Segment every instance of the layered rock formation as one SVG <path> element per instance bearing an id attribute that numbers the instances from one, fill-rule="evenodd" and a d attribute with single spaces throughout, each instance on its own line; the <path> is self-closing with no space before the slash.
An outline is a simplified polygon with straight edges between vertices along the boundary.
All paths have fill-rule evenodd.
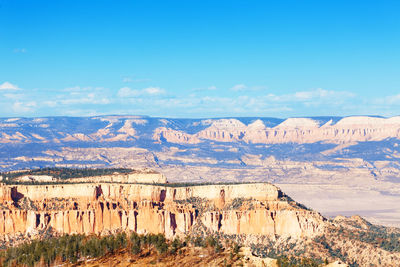
<path id="1" fill-rule="evenodd" d="M 274 238 L 281 236 L 296 238 L 314 236 L 324 231 L 325 219 L 317 213 L 300 207 L 294 202 L 288 201 L 286 196 L 276 187 L 266 183 L 233 185 L 203 185 L 184 187 L 102 183 L 85 183 L 81 184 L 33 185 L 0 185 L 1 208 L 0 213 L 0 237 L 9 239 L 17 235 L 34 236 L 50 230 L 55 234 L 73 233 L 102 234 L 118 231 L 135 231 L 139 233 L 163 233 L 170 238 L 187 234 L 196 229 L 209 232 L 217 232 L 230 235 L 259 235 Z"/>
<path id="2" fill-rule="evenodd" d="M 194 134 L 188 134 L 183 131 L 178 131 L 170 129 L 164 127 L 156 129 L 155 134 L 156 139 L 164 138 L 166 141 L 174 143 L 181 143 L 200 142 L 200 140 L 210 140 L 222 142 L 235 142 L 242 141 L 248 143 L 276 144 L 281 143 L 311 143 L 323 141 L 333 143 L 343 143 L 373 141 L 379 141 L 388 138 L 400 138 L 400 117 L 393 117 L 388 119 L 372 117 L 361 117 L 350 117 L 344 118 L 335 123 L 331 120 L 321 124 L 321 121 L 308 118 L 290 118 L 273 127 L 266 127 L 262 120 L 259 119 L 247 125 L 235 119 L 223 119 L 213 121 L 209 127 Z"/>
<path id="3" fill-rule="evenodd" d="M 272 144 L 283 143 L 310 143 L 322 141 L 340 143 L 374 141 L 400 137 L 400 117 L 383 118 L 379 117 L 357 116 L 339 118 L 335 117 L 307 118 L 289 118 L 285 120 L 272 118 L 256 118 L 243 120 L 239 118 L 219 119 L 167 119 L 131 116 L 102 116 L 104 117 L 80 118 L 51 118 L 29 119 L 22 118 L 0 119 L 0 143 L 34 143 L 97 142 L 124 142 L 145 139 L 152 139 L 161 142 L 165 141 L 175 143 L 196 144 L 205 140 L 210 140 L 222 142 L 239 142 Z M 80 125 L 85 125 L 85 129 L 81 130 Z M 66 128 L 67 125 L 72 127 Z"/>

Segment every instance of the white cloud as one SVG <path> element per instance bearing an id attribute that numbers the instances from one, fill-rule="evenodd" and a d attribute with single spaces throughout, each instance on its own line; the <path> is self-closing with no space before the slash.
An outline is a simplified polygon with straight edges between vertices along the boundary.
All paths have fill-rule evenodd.
<path id="1" fill-rule="evenodd" d="M 395 105 L 399 106 L 400 104 L 400 94 L 395 95 L 389 96 L 388 96 L 375 99 L 374 103 L 376 104 L 383 105 Z"/>
<path id="2" fill-rule="evenodd" d="M 6 93 L 5 93 L 3 96 L 8 99 L 21 99 L 26 95 L 22 94 Z"/>
<path id="3" fill-rule="evenodd" d="M 238 84 L 236 85 L 231 88 L 230 89 L 230 90 L 235 91 L 243 91 L 247 89 L 247 86 L 244 84 Z"/>
<path id="4" fill-rule="evenodd" d="M 344 91 L 335 91 L 318 88 L 318 89 L 313 90 L 309 91 L 303 91 L 297 92 L 293 95 L 296 100 L 303 101 L 307 101 L 307 100 L 328 98 L 332 99 L 333 98 L 350 98 L 355 96 L 353 93 Z"/>
<path id="5" fill-rule="evenodd" d="M 143 89 L 143 91 L 150 95 L 160 95 L 165 93 L 165 90 L 161 88 L 157 87 L 151 87 Z"/>
<path id="6" fill-rule="evenodd" d="M 18 86 L 6 81 L 5 83 L 4 81 L 4 83 L 0 85 L 0 90 L 20 90 L 20 88 Z"/>
<path id="7" fill-rule="evenodd" d="M 18 101 L 14 103 L 12 107 L 14 111 L 14 112 L 18 113 L 22 113 L 33 112 L 37 106 L 37 104 L 35 101 L 25 102 L 26 103 Z"/>
<path id="8" fill-rule="evenodd" d="M 279 102 L 296 103 L 309 103 L 313 104 L 326 103 L 342 103 L 342 102 L 355 97 L 356 95 L 353 93 L 345 91 L 341 91 L 327 90 L 319 88 L 314 90 L 304 91 L 300 91 L 290 94 L 276 95 L 271 93 L 265 96 L 271 101 Z"/>
<path id="9" fill-rule="evenodd" d="M 135 79 L 130 76 L 123 76 L 122 78 L 122 82 L 125 83 L 135 83 L 148 82 L 152 80 L 148 79 Z"/>
<path id="10" fill-rule="evenodd" d="M 134 81 L 131 79 L 133 78 L 127 77 L 123 77 L 122 80 L 122 82 L 127 83 Z"/>
<path id="11" fill-rule="evenodd" d="M 204 87 L 202 88 L 195 88 L 190 91 L 197 92 L 201 92 L 214 91 L 218 89 L 215 85 L 210 85 L 212 86 L 209 86 L 205 88 Z"/>
<path id="12" fill-rule="evenodd" d="M 106 89 L 102 87 L 89 87 L 91 86 L 83 87 L 79 86 L 75 86 L 73 87 L 69 87 L 62 90 L 62 91 L 67 92 L 73 92 L 77 93 L 91 91 L 103 91 Z"/>
<path id="13" fill-rule="evenodd" d="M 49 101 L 44 101 L 43 104 L 49 107 L 54 107 L 58 106 L 58 102 L 57 101 L 47 100 Z"/>
<path id="14" fill-rule="evenodd" d="M 68 92 L 79 92 L 84 91 L 88 89 L 88 87 L 85 87 L 83 88 L 79 86 L 73 86 L 75 87 L 70 87 L 63 89 L 63 91 Z"/>
<path id="15" fill-rule="evenodd" d="M 229 89 L 236 92 L 251 91 L 259 91 L 267 89 L 267 87 L 265 86 L 248 86 L 244 84 L 238 84 Z"/>
<path id="16" fill-rule="evenodd" d="M 253 86 L 252 85 L 251 90 L 255 91 L 264 90 L 265 90 L 269 87 L 263 86 Z"/>
<path id="17" fill-rule="evenodd" d="M 400 113 L 400 95 L 389 96 L 374 100 L 370 98 L 364 98 L 347 91 L 330 90 L 319 88 L 307 90 L 300 90 L 289 93 L 274 93 L 270 90 L 267 92 L 261 88 L 238 84 L 233 87 L 238 93 L 224 94 L 218 91 L 217 87 L 213 85 L 199 89 L 203 93 L 189 92 L 174 95 L 160 87 L 147 87 L 143 86 L 136 90 L 126 86 L 119 89 L 116 94 L 110 88 L 94 87 L 83 87 L 77 86 L 59 90 L 41 90 L 0 91 L 0 107 L 3 114 L 24 114 L 63 115 L 70 114 L 81 115 L 94 114 L 98 112 L 106 114 L 113 113 L 117 114 L 121 112 L 125 114 L 134 113 L 155 116 L 200 117 L 233 116 L 267 116 L 278 117 L 324 115 L 341 115 L 371 112 L 369 109 L 382 112 Z M 19 90 L 18 86 L 5 82 L 0 87 L 4 90 Z"/>
<path id="18" fill-rule="evenodd" d="M 151 87 L 145 88 L 141 90 L 132 89 L 128 87 L 123 87 L 118 91 L 117 95 L 122 98 L 126 97 L 130 97 L 149 96 L 156 96 L 165 94 L 166 92 L 165 90 L 159 87 Z"/>
<path id="19" fill-rule="evenodd" d="M 139 90 L 134 90 L 128 87 L 123 87 L 119 89 L 118 94 L 117 92 L 118 97 L 124 98 L 125 97 L 134 97 L 139 95 Z"/>
<path id="20" fill-rule="evenodd" d="M 25 48 L 16 48 L 15 50 L 14 48 L 14 53 L 26 53 L 27 51 L 27 49 Z"/>
<path id="21" fill-rule="evenodd" d="M 99 97 L 95 94 L 94 93 L 90 93 L 85 96 L 84 96 L 77 98 L 65 99 L 58 101 L 63 105 L 83 104 L 100 104 L 104 105 L 106 104 L 110 104 L 111 102 L 108 98 L 104 97 Z"/>
<path id="22" fill-rule="evenodd" d="M 309 100 L 314 97 L 314 92 L 310 91 L 304 91 L 300 92 L 297 92 L 293 95 L 295 99 L 302 101 L 303 100 Z"/>
<path id="23" fill-rule="evenodd" d="M 58 105 L 69 106 L 67 105 L 89 104 L 93 104 L 104 105 L 112 103 L 112 98 L 110 93 L 108 89 L 101 87 L 86 87 L 74 86 L 60 90 L 63 92 L 68 92 L 61 94 L 57 94 L 49 99 L 43 99 L 43 104 L 49 107 L 53 107 Z"/>
<path id="24" fill-rule="evenodd" d="M 89 109 L 79 109 L 73 108 L 75 109 L 65 110 L 63 114 L 67 115 L 68 116 L 93 116 L 106 115 L 103 113 L 99 112 L 95 110 Z"/>

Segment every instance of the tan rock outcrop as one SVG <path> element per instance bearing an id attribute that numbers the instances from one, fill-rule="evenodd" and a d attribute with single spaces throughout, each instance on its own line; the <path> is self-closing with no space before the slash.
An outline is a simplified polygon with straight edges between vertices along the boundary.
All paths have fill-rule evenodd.
<path id="1" fill-rule="evenodd" d="M 96 234 L 104 234 L 117 231 L 134 231 L 140 233 L 164 233 L 167 237 L 182 236 L 202 225 L 211 232 L 218 232 L 231 235 L 260 235 L 274 238 L 278 236 L 289 236 L 295 238 L 307 236 L 314 236 L 322 231 L 324 226 L 324 218 L 318 213 L 303 209 L 286 201 L 282 192 L 276 187 L 270 184 L 204 185 L 182 187 L 129 184 L 97 183 L 84 183 L 82 184 L 33 185 L 0 185 L 0 194 L 1 207 L 0 214 L 0 236 L 11 236 L 19 234 L 34 236 L 44 231 L 51 230 L 58 234 L 71 234 L 75 233 Z"/>
<path id="2" fill-rule="evenodd" d="M 154 130 L 153 139 L 158 141 L 159 142 L 166 141 L 172 143 L 178 143 L 195 144 L 201 142 L 199 138 L 193 135 L 184 132 L 171 129 L 164 127 L 160 127 Z"/>

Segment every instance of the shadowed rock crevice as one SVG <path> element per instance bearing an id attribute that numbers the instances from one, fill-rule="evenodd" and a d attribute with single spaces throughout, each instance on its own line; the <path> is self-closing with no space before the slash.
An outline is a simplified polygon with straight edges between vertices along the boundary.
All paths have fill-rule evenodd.
<path id="1" fill-rule="evenodd" d="M 35 219 L 36 217 L 35 225 L 36 229 L 40 224 L 40 214 L 36 214 L 35 217 L 36 215 Z"/>
<path id="2" fill-rule="evenodd" d="M 166 190 L 162 189 L 164 190 L 161 190 L 160 195 L 160 202 L 164 202 L 166 198 Z"/>
<path id="3" fill-rule="evenodd" d="M 23 197 L 24 199 L 24 195 L 22 193 L 18 192 L 18 191 L 17 187 L 12 187 L 11 190 L 11 198 L 14 203 L 15 206 L 18 207 L 19 207 L 19 203 L 18 203 Z"/>
<path id="4" fill-rule="evenodd" d="M 174 213 L 171 213 L 170 216 L 170 222 L 171 228 L 173 232 L 173 234 L 175 234 L 175 230 L 177 227 L 176 218 Z"/>
<path id="5" fill-rule="evenodd" d="M 216 217 L 218 217 L 218 232 L 220 230 L 222 226 L 222 222 L 223 216 L 224 215 L 220 214 Z"/>
<path id="6" fill-rule="evenodd" d="M 101 186 L 101 185 L 97 186 L 96 185 L 95 192 L 95 199 L 97 200 L 103 193 Z"/>

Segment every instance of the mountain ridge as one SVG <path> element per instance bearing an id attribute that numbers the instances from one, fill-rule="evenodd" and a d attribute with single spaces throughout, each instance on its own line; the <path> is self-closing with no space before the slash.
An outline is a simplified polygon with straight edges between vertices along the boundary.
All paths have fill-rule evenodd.
<path id="1" fill-rule="evenodd" d="M 241 141 L 253 143 L 281 143 L 294 142 L 298 143 L 324 141 L 335 142 L 382 140 L 386 138 L 398 138 L 400 130 L 400 116 L 387 118 L 367 116 L 333 117 L 302 117 L 284 119 L 255 117 L 202 119 L 176 119 L 142 116 L 107 116 L 81 117 L 52 117 L 30 118 L 0 118 L 0 143 L 13 142 L 29 142 L 96 141 L 128 141 L 133 138 L 152 133 L 163 134 L 168 131 L 176 131 L 169 134 L 165 141 L 175 143 L 184 142 L 190 139 L 195 139 L 195 143 L 204 140 L 210 140 L 226 142 L 235 141 Z M 381 126 L 391 127 L 382 131 Z M 182 141 L 177 135 L 185 136 Z M 173 138 L 174 134 L 177 139 Z"/>

